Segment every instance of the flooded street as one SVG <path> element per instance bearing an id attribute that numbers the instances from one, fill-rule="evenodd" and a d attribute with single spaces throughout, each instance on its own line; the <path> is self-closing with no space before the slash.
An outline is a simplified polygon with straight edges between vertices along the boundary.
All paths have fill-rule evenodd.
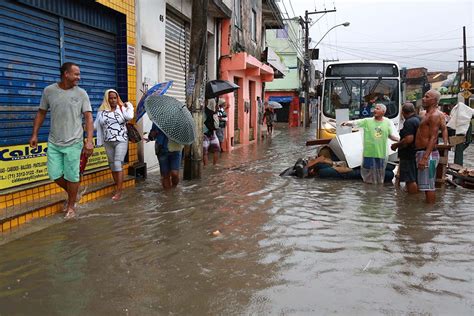
<path id="1" fill-rule="evenodd" d="M 57 224 L 0 246 L 0 315 L 231 315 L 268 314 L 291 315 L 327 314 L 360 315 L 380 314 L 385 315 L 472 315 L 474 311 L 474 219 L 472 191 L 463 188 L 438 190 L 436 206 L 426 206 L 423 195 L 409 196 L 392 185 L 377 186 L 355 181 L 342 181 L 280 177 L 279 172 L 294 164 L 297 158 L 315 154 L 315 147 L 304 147 L 304 142 L 312 137 L 314 130 L 288 129 L 278 126 L 275 138 L 224 154 L 216 167 L 204 168 L 202 180 L 182 181 L 176 191 L 162 191 L 158 173 L 149 174 L 149 179 L 126 191 L 124 200 L 113 202 L 107 197 L 81 207 L 79 219 Z M 474 165 L 472 144 L 465 155 L 466 165 Z M 216 237 L 211 233 L 220 230 Z"/>

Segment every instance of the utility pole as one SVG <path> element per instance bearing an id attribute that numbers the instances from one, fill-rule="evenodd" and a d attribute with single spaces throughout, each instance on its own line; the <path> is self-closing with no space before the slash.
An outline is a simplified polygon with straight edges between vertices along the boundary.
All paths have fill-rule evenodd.
<path id="1" fill-rule="evenodd" d="M 464 142 L 455 146 L 455 150 L 454 163 L 463 166 L 463 155 L 464 151 L 469 145 L 472 140 L 472 125 L 470 125 L 466 133 Z M 467 27 L 463 26 L 463 68 L 464 78 L 463 82 L 468 82 L 470 78 L 469 79 L 468 63 L 467 56 L 466 33 L 466 28 Z M 464 103 L 469 106 L 469 98 L 464 97 Z"/>
<path id="2" fill-rule="evenodd" d="M 304 92 L 305 96 L 304 115 L 304 126 L 308 128 L 310 124 L 309 119 L 309 85 L 310 75 L 309 73 L 310 69 L 309 46 L 309 15 L 325 13 L 336 12 L 335 8 L 334 10 L 328 10 L 308 12 L 308 10 L 305 11 L 305 16 L 304 21 L 305 27 L 305 44 L 304 67 Z"/>
<path id="3" fill-rule="evenodd" d="M 467 59 L 467 54 L 466 35 L 466 28 L 467 27 L 463 26 L 463 63 L 464 77 L 464 81 L 468 81 L 468 76 Z M 465 98 L 465 104 L 469 104 L 467 102 L 468 99 Z"/>
<path id="4" fill-rule="evenodd" d="M 202 120 L 203 114 L 202 112 L 204 100 L 203 88 L 204 84 L 205 62 L 207 51 L 207 28 L 208 0 L 192 0 L 192 7 L 191 32 L 189 60 L 189 66 L 186 87 L 186 105 L 193 116 L 196 128 L 196 141 L 191 145 L 185 146 L 184 153 L 184 179 L 188 180 L 201 178 L 202 145 Z"/>

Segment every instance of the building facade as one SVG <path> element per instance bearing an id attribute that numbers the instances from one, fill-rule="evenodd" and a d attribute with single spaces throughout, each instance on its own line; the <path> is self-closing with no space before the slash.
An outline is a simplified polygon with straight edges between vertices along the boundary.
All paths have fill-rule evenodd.
<path id="1" fill-rule="evenodd" d="M 266 38 L 267 44 L 281 59 L 287 68 L 284 78 L 276 79 L 266 85 L 265 96 L 265 100 L 278 102 L 282 105 L 282 109 L 276 109 L 277 122 L 287 122 L 291 128 L 299 126 L 302 119 L 302 109 L 301 102 L 304 95 L 303 83 L 304 77 L 304 53 L 303 32 L 298 18 L 288 20 L 284 20 L 284 28 L 266 31 Z"/>
<path id="2" fill-rule="evenodd" d="M 61 188 L 48 179 L 46 165 L 47 140 L 50 122 L 48 115 L 40 131 L 38 149 L 31 149 L 28 144 L 43 89 L 50 84 L 59 81 L 59 68 L 63 62 L 72 61 L 81 67 L 81 86 L 89 93 L 95 118 L 106 89 L 115 88 L 123 100 L 132 102 L 135 106 L 145 91 L 156 83 L 173 81 L 166 94 L 184 102 L 189 55 L 192 0 L 5 0 L 0 3 L 0 79 L 0 207 L 0 231 L 6 231 L 31 219 L 60 212 L 65 198 Z M 221 79 L 235 82 L 241 87 L 238 91 L 224 96 L 227 102 L 229 123 L 226 128 L 223 150 L 231 150 L 236 144 L 248 144 L 257 138 L 258 116 L 262 109 L 257 97 L 263 99 L 265 82 L 273 81 L 276 68 L 263 60 L 265 28 L 281 28 L 281 19 L 274 0 L 209 0 L 206 36 L 208 41 L 206 80 Z M 97 146 L 81 181 L 88 189 L 81 202 L 87 202 L 113 191 L 113 184 L 104 149 Z M 152 142 L 143 144 L 130 143 L 124 172 L 134 172 L 136 165 L 145 162 L 152 167 L 158 165 Z M 144 133 L 151 129 L 151 122 L 146 115 L 137 123 Z M 124 187 L 134 185 L 135 181 L 132 177 L 124 182 Z"/>
<path id="3" fill-rule="evenodd" d="M 240 144 L 245 145 L 256 140 L 258 135 L 259 115 L 263 110 L 261 102 L 257 102 L 257 97 L 263 99 L 265 83 L 273 81 L 274 77 L 274 68 L 262 60 L 262 54 L 265 48 L 264 41 L 266 28 L 281 27 L 281 21 L 275 21 L 275 16 L 279 17 L 279 12 L 275 11 L 276 6 L 273 0 L 233 0 L 232 13 L 232 18 L 222 20 L 221 27 L 221 36 L 219 74 L 220 79 L 226 80 L 236 83 L 240 88 L 233 93 L 224 96 L 228 107 L 228 122 L 225 132 L 225 139 L 223 145 L 223 150 L 228 151 Z"/>
<path id="4" fill-rule="evenodd" d="M 137 0 L 137 30 L 138 46 L 140 59 L 137 80 L 138 89 L 137 96 L 139 100 L 147 89 L 160 82 L 173 81 L 166 94 L 185 103 L 186 95 L 185 90 L 189 60 L 190 42 L 190 32 L 192 13 L 192 1 L 164 0 Z M 210 0 L 208 8 L 207 31 L 207 41 L 208 45 L 207 58 L 206 80 L 217 79 L 217 66 L 220 54 L 219 48 L 221 19 L 231 17 L 231 1 Z M 158 168 L 158 163 L 154 149 L 154 142 L 139 144 L 139 158 L 146 163 L 148 169 Z M 149 132 L 152 124 L 146 113 L 139 122 L 139 126 L 144 133 Z"/>
<path id="5" fill-rule="evenodd" d="M 59 80 L 59 68 L 62 63 L 70 61 L 78 64 L 81 69 L 81 87 L 88 92 L 95 116 L 106 89 L 115 88 L 123 99 L 136 104 L 135 22 L 135 0 L 123 0 L 76 1 L 70 0 L 7 0 L 0 2 L 0 30 L 2 41 L 0 48 L 0 147 L 0 229 L 4 231 L 23 223 L 32 218 L 45 216 L 61 211 L 63 197 L 60 188 L 48 179 L 46 165 L 47 139 L 50 121 L 48 115 L 39 134 L 39 147 L 33 150 L 28 144 L 43 88 Z M 97 147 L 81 184 L 95 188 L 87 191 L 82 201 L 88 201 L 112 191 L 110 184 L 112 178 L 103 149 Z M 130 144 L 126 169 L 138 160 L 136 144 Z M 129 179 L 124 186 L 134 185 L 134 180 Z"/>

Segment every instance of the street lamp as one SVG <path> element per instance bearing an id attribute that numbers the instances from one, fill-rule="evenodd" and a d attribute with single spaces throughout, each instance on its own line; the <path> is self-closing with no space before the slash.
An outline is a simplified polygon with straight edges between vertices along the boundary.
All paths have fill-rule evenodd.
<path id="1" fill-rule="evenodd" d="M 307 17 L 309 13 L 306 10 L 305 19 L 306 23 L 305 24 L 305 58 L 304 62 L 305 68 L 305 94 L 304 117 L 304 126 L 309 128 L 309 78 L 310 80 L 309 71 L 310 67 L 309 66 L 310 62 L 309 57 L 309 43 L 308 39 L 309 35 L 308 25 L 308 21 Z M 338 24 L 330 28 L 321 38 L 314 47 L 315 49 L 330 31 L 337 27 L 342 26 L 346 27 L 350 25 L 350 22 L 343 22 L 345 23 Z"/>
<path id="2" fill-rule="evenodd" d="M 314 48 L 316 48 L 330 31 L 337 27 L 342 26 L 346 27 L 350 25 L 350 22 L 345 22 L 340 24 L 339 24 L 332 27 L 327 31 L 315 45 Z"/>

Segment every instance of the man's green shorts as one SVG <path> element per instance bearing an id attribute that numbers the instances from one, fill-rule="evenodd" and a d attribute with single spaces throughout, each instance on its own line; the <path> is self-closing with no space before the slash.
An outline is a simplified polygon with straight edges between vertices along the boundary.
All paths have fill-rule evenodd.
<path id="1" fill-rule="evenodd" d="M 48 141 L 47 158 L 47 165 L 49 177 L 53 180 L 56 180 L 62 177 L 66 180 L 70 182 L 79 182 L 80 180 L 79 172 L 80 162 L 80 157 L 83 146 L 83 141 L 78 142 L 73 144 L 65 147 L 55 145 L 49 142 Z"/>

